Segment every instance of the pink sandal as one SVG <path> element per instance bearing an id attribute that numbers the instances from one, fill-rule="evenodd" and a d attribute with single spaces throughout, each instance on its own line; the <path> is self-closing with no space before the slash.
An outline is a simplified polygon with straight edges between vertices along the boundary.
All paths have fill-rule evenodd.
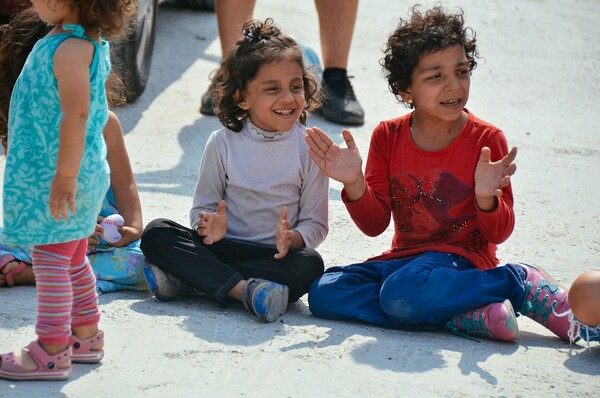
<path id="1" fill-rule="evenodd" d="M 104 349 L 92 350 L 91 347 L 99 342 L 103 343 L 104 339 L 104 331 L 100 331 L 87 339 L 80 339 L 72 334 L 69 339 L 69 344 L 72 349 L 71 361 L 75 363 L 99 363 L 102 359 L 104 355 Z"/>
<path id="2" fill-rule="evenodd" d="M 71 358 L 71 348 L 69 347 L 57 354 L 53 355 L 47 354 L 41 347 L 37 341 L 33 341 L 26 347 L 22 348 L 22 355 L 27 353 L 36 363 L 39 367 L 34 370 L 26 370 L 16 363 L 16 356 L 14 352 L 1 355 L 2 362 L 0 366 L 0 378 L 17 381 L 32 380 L 65 380 L 70 376 L 72 369 L 69 359 Z M 57 367 L 65 361 L 69 361 L 69 366 L 64 368 Z"/>
<path id="3" fill-rule="evenodd" d="M 6 286 L 11 287 L 15 285 L 14 279 L 14 275 L 18 274 L 24 270 L 26 266 L 26 264 L 20 261 L 13 269 L 5 273 L 4 273 L 6 280 Z M 10 262 L 15 261 L 19 261 L 9 254 L 4 257 L 0 259 L 0 273 L 3 268 L 7 266 Z"/>

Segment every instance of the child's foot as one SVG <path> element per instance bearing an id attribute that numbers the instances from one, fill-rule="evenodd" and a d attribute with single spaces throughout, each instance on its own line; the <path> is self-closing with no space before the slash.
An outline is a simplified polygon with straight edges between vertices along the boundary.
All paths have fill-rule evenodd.
<path id="1" fill-rule="evenodd" d="M 97 332 L 84 338 L 77 337 L 74 333 L 70 336 L 69 341 L 72 351 L 71 361 L 75 363 L 97 363 L 101 361 L 104 355 L 104 331 L 97 331 Z"/>
<path id="2" fill-rule="evenodd" d="M 243 289 L 241 300 L 245 308 L 266 322 L 273 322 L 286 311 L 288 303 L 289 288 L 284 285 L 262 279 L 258 279 L 251 278 L 247 282 Z"/>
<path id="3" fill-rule="evenodd" d="M 551 277 L 539 267 L 534 267 L 523 263 L 519 263 L 526 273 L 525 287 L 525 297 L 518 311 L 522 314 L 534 320 L 544 326 L 565 341 L 569 341 L 570 322 L 567 316 L 560 317 L 556 315 L 568 312 L 570 308 L 568 301 L 568 291 L 562 287 Z"/>
<path id="4" fill-rule="evenodd" d="M 12 259 L 0 265 L 0 287 L 6 286 L 11 287 L 15 285 L 28 285 L 35 284 L 35 277 L 34 277 L 31 265 L 19 261 L 10 256 Z"/>
<path id="5" fill-rule="evenodd" d="M 179 296 L 190 295 L 194 293 L 193 287 L 183 282 L 171 275 L 163 271 L 154 265 L 148 263 L 144 268 L 144 275 L 147 283 L 151 291 L 157 300 L 165 302 L 170 301 Z"/>
<path id="6" fill-rule="evenodd" d="M 66 380 L 72 372 L 71 361 L 71 348 L 68 347 L 55 354 L 48 354 L 40 345 L 37 341 L 33 341 L 28 346 L 23 348 L 20 355 L 17 355 L 13 352 L 1 355 L 0 364 L 0 378 L 11 380 Z"/>
<path id="7" fill-rule="evenodd" d="M 512 341 L 518 338 L 520 334 L 514 310 L 510 301 L 506 300 L 502 303 L 493 303 L 465 313 L 456 315 L 447 322 L 446 326 L 456 333 L 490 338 L 501 341 Z"/>

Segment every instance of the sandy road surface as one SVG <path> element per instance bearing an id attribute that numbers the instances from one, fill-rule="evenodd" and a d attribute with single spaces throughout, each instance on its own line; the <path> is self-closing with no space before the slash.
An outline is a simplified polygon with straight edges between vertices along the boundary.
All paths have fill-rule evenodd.
<path id="1" fill-rule="evenodd" d="M 600 346 L 594 345 L 591 351 L 561 342 L 529 319 L 518 320 L 523 334 L 516 345 L 484 340 L 478 343 L 446 333 L 408 333 L 355 324 L 327 321 L 310 317 L 305 297 L 274 324 L 259 323 L 237 306 L 223 309 L 200 297 L 160 304 L 145 293 L 112 293 L 101 296 L 107 355 L 102 365 L 77 365 L 70 382 L 0 383 L 0 396 L 65 397 L 271 396 L 275 397 L 366 396 L 532 396 L 541 392 L 548 396 L 595 396 L 600 389 Z M 600 207 L 596 201 L 600 194 L 600 131 L 597 122 L 600 87 L 600 38 L 596 28 L 600 5 L 597 1 L 526 0 L 522 1 L 449 2 L 464 7 L 468 25 L 477 30 L 482 58 L 473 76 L 469 110 L 505 130 L 510 145 L 519 146 L 518 171 L 514 179 L 517 225 L 512 237 L 499 249 L 502 261 L 526 261 L 542 265 L 566 286 L 584 270 L 600 267 Z M 201 116 L 197 111 L 200 97 L 220 56 L 213 13 L 183 11 L 163 2 L 158 19 L 158 33 L 149 86 L 138 102 L 119 110 L 142 198 L 145 220 L 166 216 L 186 224 L 200 156 L 209 133 L 220 126 L 215 118 Z M 384 41 L 400 15 L 405 16 L 410 3 L 396 0 L 362 0 L 349 64 L 354 86 L 367 114 L 365 126 L 352 129 L 362 153 L 366 155 L 370 133 L 378 121 L 407 112 L 389 93 L 378 66 Z M 376 238 L 364 238 L 352 223 L 339 200 L 339 185 L 331 184 L 331 233 L 320 249 L 328 266 L 359 261 L 388 248 L 390 232 Z M 0 289 L 0 351 L 4 352 L 20 347 L 34 338 L 34 288 Z M 258 0 L 256 17 L 273 17 L 285 31 L 319 49 L 316 14 L 312 1 Z M 312 115 L 308 124 L 320 126 L 341 142 L 341 128 Z"/>

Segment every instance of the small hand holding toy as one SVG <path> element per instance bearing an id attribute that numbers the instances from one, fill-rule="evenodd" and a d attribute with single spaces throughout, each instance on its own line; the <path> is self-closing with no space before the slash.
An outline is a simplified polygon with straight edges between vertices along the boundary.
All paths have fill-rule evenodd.
<path id="1" fill-rule="evenodd" d="M 102 239 L 108 243 L 115 243 L 119 241 L 122 237 L 117 228 L 124 225 L 124 220 L 122 216 L 118 214 L 114 214 L 106 217 L 100 224 L 103 229 Z"/>

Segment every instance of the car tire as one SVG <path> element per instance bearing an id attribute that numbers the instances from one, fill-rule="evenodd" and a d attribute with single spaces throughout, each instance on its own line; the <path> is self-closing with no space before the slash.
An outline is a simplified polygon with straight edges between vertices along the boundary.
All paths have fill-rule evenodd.
<path id="1" fill-rule="evenodd" d="M 138 0 L 138 11 L 134 22 L 134 26 L 131 31 L 125 39 L 117 43 L 113 55 L 113 62 L 115 71 L 120 75 L 123 81 L 125 92 L 125 98 L 128 103 L 135 101 L 144 91 L 149 75 L 156 30 L 156 17 L 158 9 L 158 0 Z"/>
<path id="2" fill-rule="evenodd" d="M 174 0 L 178 5 L 194 9 L 210 11 L 215 11 L 215 0 Z"/>

